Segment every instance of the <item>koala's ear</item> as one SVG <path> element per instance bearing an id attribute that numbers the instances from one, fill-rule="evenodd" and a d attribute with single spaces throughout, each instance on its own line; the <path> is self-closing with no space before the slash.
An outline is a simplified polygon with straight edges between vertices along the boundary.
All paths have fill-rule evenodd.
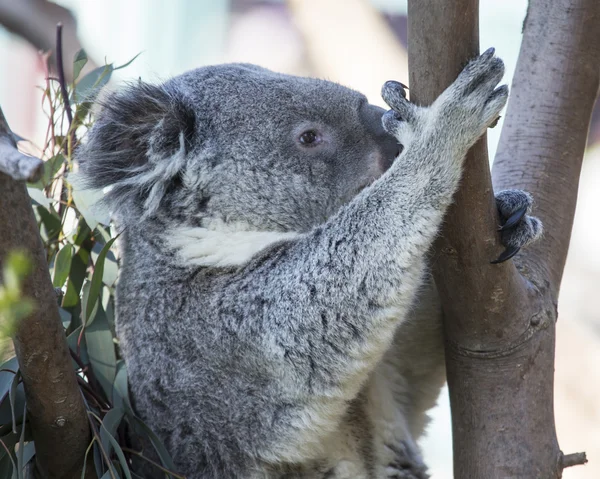
<path id="1" fill-rule="evenodd" d="M 108 96 L 99 103 L 101 107 L 94 125 L 88 133 L 87 142 L 79 148 L 76 154 L 84 186 L 88 188 L 111 188 L 104 200 L 113 211 L 127 209 L 134 215 L 146 216 L 155 212 L 169 187 L 180 175 L 184 168 L 188 153 L 195 140 L 196 128 L 196 116 L 193 108 L 184 95 L 175 90 L 140 82 Z"/>

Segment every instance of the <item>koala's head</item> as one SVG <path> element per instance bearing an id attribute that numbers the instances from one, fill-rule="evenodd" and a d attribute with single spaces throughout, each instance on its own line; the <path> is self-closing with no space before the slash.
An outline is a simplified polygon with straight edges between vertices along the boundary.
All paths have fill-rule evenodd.
<path id="1" fill-rule="evenodd" d="M 364 95 L 329 81 L 283 75 L 251 65 L 233 64 L 197 69 L 156 86 L 140 83 L 106 97 L 85 145 L 77 153 L 86 183 L 93 188 L 112 187 L 106 195 L 106 202 L 122 225 L 143 221 L 156 216 L 186 226 L 204 226 L 212 224 L 243 224 L 248 230 L 304 232 L 323 222 L 387 169 L 401 149 L 395 139 L 384 132 L 380 121 L 384 110 L 369 104 Z"/>

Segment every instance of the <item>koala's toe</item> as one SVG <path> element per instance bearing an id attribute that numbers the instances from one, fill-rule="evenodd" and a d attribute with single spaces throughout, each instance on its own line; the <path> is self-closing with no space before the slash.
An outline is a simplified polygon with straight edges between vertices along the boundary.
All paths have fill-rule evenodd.
<path id="1" fill-rule="evenodd" d="M 510 228 L 501 232 L 501 241 L 503 245 L 507 247 L 520 248 L 524 247 L 540 238 L 543 232 L 543 227 L 541 222 L 538 218 L 530 216 L 525 216 L 512 228 Z"/>
<path id="2" fill-rule="evenodd" d="M 488 100 L 484 112 L 484 121 L 488 127 L 493 127 L 499 118 L 499 114 L 506 104 L 508 97 L 509 90 L 507 85 L 502 85 L 493 91 Z"/>
<path id="3" fill-rule="evenodd" d="M 516 212 L 524 208 L 527 214 L 531 212 L 531 208 L 533 204 L 533 197 L 527 192 L 523 190 L 513 189 L 508 189 L 506 190 L 501 190 L 495 194 L 496 205 L 501 216 L 501 218 L 504 222 Z"/>
<path id="4" fill-rule="evenodd" d="M 506 261 L 516 255 L 521 248 L 535 241 L 541 237 L 543 233 L 543 227 L 542 223 L 538 218 L 527 215 L 531 210 L 533 199 L 529 193 L 521 190 L 503 190 L 496 194 L 496 202 L 502 224 L 499 228 L 501 235 L 501 242 L 506 248 L 496 260 L 491 263 L 500 263 Z"/>
<path id="5" fill-rule="evenodd" d="M 402 83 L 395 81 L 387 81 L 382 88 L 381 94 L 383 99 L 390 107 L 393 110 L 397 113 L 402 120 L 409 122 L 413 120 L 414 115 L 415 105 L 409 102 L 406 98 L 406 88 Z"/>

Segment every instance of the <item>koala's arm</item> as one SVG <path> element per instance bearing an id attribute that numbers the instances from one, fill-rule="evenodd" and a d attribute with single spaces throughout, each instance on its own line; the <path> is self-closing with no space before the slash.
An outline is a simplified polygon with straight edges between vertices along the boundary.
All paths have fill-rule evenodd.
<path id="1" fill-rule="evenodd" d="M 445 211 L 459 182 L 463 160 L 468 149 L 497 117 L 507 98 L 507 87 L 495 88 L 503 74 L 503 63 L 489 51 L 468 65 L 458 78 L 430 108 L 421 108 L 406 102 L 400 84 L 388 81 L 383 90 L 384 98 L 393 110 L 384 116 L 384 125 L 406 148 L 388 171 L 326 223 L 304 236 L 277 245 L 239 271 L 218 294 L 229 306 L 220 309 L 225 324 L 235 325 L 237 336 L 253 343 L 272 372 L 280 378 L 283 397 L 302 404 L 305 412 L 292 427 L 298 434 L 298 444 L 285 446 L 300 448 L 321 432 L 334 429 L 349 400 L 355 397 L 367 377 L 392 341 L 396 328 L 406 315 L 421 282 L 425 255 L 438 231 Z"/>

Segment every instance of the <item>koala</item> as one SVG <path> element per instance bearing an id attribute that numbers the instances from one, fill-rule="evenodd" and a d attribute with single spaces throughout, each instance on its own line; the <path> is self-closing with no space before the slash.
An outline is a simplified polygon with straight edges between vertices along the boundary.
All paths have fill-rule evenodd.
<path id="1" fill-rule="evenodd" d="M 126 363 L 135 410 L 163 441 L 179 469 L 188 479 L 379 478 L 422 479 L 428 477 L 417 443 L 445 379 L 440 304 L 427 269 L 427 255 L 460 180 L 465 153 L 498 117 L 508 97 L 508 87 L 499 85 L 505 67 L 492 48 L 469 63 L 455 81 L 429 108 L 408 102 L 402 84 L 388 81 L 381 91 L 390 111 L 370 105 L 364 95 L 330 81 L 279 74 L 247 63 L 203 67 L 154 86 L 140 82 L 106 97 L 86 142 L 77 152 L 81 174 L 90 188 L 106 188 L 105 200 L 118 227 L 121 261 L 117 292 L 117 333 Z M 511 189 L 497 196 L 506 258 L 541 235 L 541 222 L 530 215 L 531 196 Z"/>

